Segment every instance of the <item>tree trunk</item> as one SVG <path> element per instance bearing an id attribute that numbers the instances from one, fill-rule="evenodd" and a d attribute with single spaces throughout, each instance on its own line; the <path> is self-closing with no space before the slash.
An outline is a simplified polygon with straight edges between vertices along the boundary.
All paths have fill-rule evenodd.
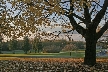
<path id="1" fill-rule="evenodd" d="M 96 38 L 95 33 L 92 32 L 94 31 L 90 32 L 86 35 L 86 48 L 85 53 L 84 64 L 93 66 L 94 65 L 96 64 L 96 45 L 97 41 Z"/>

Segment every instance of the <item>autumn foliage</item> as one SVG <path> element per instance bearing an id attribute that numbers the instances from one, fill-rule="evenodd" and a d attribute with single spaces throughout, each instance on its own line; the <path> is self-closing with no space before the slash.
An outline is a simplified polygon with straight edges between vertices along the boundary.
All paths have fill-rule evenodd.
<path id="1" fill-rule="evenodd" d="M 84 71 L 88 72 L 89 71 L 94 71 L 92 72 L 96 71 L 100 71 L 105 72 L 103 71 L 107 72 L 108 66 L 108 59 L 97 59 L 97 65 L 96 63 L 93 67 L 89 66 L 83 64 L 83 59 L 79 58 L 78 59 L 68 58 L 8 58 L 4 57 L 6 58 L 0 58 L 0 65 L 1 63 L 0 67 L 0 71 L 21 71 L 19 72 L 28 71 L 26 72 L 33 71 L 41 71 L 45 72 L 50 71 L 65 72 L 69 71 L 70 72 L 77 72 L 82 71 L 80 72 Z"/>

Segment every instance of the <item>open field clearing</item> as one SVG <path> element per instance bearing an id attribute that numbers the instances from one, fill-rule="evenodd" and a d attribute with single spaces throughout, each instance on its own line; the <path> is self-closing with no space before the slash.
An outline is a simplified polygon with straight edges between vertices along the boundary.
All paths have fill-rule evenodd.
<path id="1" fill-rule="evenodd" d="M 0 60 L 0 72 L 10 72 L 8 71 L 13 72 L 108 72 L 108 59 L 97 59 L 97 64 L 95 66 L 91 67 L 83 64 L 83 58 L 25 58 L 9 57 L 1 57 Z"/>

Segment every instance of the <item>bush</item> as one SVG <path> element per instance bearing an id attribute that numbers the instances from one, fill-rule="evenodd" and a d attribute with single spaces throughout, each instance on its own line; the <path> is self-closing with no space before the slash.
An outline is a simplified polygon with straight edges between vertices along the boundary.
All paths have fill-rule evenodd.
<path id="1" fill-rule="evenodd" d="M 62 50 L 60 46 L 52 45 L 48 46 L 43 47 L 43 53 L 58 53 Z"/>
<path id="2" fill-rule="evenodd" d="M 63 51 L 72 51 L 77 50 L 77 48 L 75 44 L 69 44 L 65 46 L 62 50 Z"/>

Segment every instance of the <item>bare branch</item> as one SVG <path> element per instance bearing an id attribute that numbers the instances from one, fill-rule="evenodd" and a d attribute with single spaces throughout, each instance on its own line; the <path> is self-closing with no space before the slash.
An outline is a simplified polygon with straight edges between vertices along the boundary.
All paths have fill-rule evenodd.
<path id="1" fill-rule="evenodd" d="M 108 6 L 108 0 L 105 0 L 102 8 L 98 13 L 95 18 L 94 18 L 92 23 L 94 28 L 98 28 L 97 27 L 100 22 L 102 18 L 105 14 L 106 10 Z"/>
<path id="2" fill-rule="evenodd" d="M 54 5 L 52 5 L 47 1 L 49 0 L 43 0 L 46 2 L 51 6 L 54 7 Z"/>
<path id="3" fill-rule="evenodd" d="M 73 16 L 74 16 L 79 19 L 85 23 L 86 23 L 86 20 L 79 16 L 74 13 L 73 12 Z"/>
<path id="4" fill-rule="evenodd" d="M 88 24 L 91 23 L 91 18 L 88 7 L 86 4 L 87 3 L 87 0 L 84 0 L 86 3 L 84 3 L 84 15 L 86 22 L 87 28 L 88 26 Z"/>
<path id="5" fill-rule="evenodd" d="M 100 4 L 95 1 L 92 2 L 94 2 L 99 6 L 102 8 L 102 6 L 98 5 Z"/>
<path id="6" fill-rule="evenodd" d="M 82 26 L 78 25 L 73 17 L 73 14 L 71 14 L 67 17 L 69 17 L 70 21 L 71 24 L 76 31 L 84 37 L 87 37 L 85 36 L 86 32 L 86 28 L 85 30 Z"/>
<path id="7" fill-rule="evenodd" d="M 108 20 L 106 23 L 96 35 L 97 35 L 97 39 L 99 39 L 108 28 Z"/>
<path id="8" fill-rule="evenodd" d="M 95 4 L 92 10 L 91 9 L 90 15 L 92 15 L 92 13 L 93 13 L 95 9 Z"/>
<path id="9" fill-rule="evenodd" d="M 19 13 L 18 11 L 18 13 L 14 18 L 18 17 L 18 16 L 21 12 L 22 11 L 21 9 Z"/>
<path id="10" fill-rule="evenodd" d="M 7 7 L 5 6 L 0 5 L 0 7 L 5 8 Z"/>

